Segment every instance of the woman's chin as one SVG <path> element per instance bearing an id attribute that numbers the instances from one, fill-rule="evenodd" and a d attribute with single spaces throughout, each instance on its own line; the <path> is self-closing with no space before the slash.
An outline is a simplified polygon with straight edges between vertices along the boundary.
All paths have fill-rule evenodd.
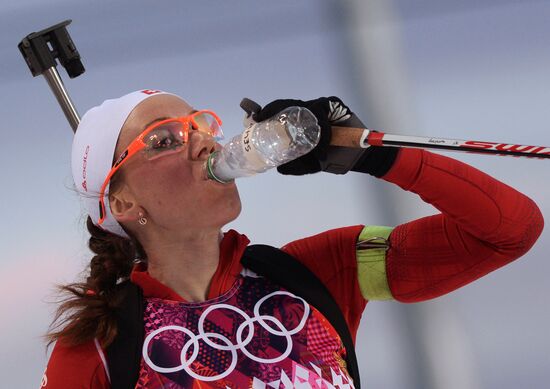
<path id="1" fill-rule="evenodd" d="M 237 196 L 229 201 L 228 200 L 227 208 L 224 209 L 225 216 L 226 216 L 224 221 L 225 221 L 223 225 L 227 224 L 235 220 L 240 214 L 242 209 L 242 205 L 239 197 L 237 192 Z"/>

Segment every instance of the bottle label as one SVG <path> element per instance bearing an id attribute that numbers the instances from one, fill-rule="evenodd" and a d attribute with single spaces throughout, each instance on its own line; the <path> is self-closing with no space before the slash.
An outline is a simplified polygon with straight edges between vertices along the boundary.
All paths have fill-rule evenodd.
<path id="1" fill-rule="evenodd" d="M 251 140 L 253 131 L 256 126 L 252 125 L 245 129 L 242 135 L 242 142 L 241 142 L 243 149 L 243 154 L 251 166 L 258 167 L 265 166 L 266 164 L 262 157 L 253 145 Z"/>

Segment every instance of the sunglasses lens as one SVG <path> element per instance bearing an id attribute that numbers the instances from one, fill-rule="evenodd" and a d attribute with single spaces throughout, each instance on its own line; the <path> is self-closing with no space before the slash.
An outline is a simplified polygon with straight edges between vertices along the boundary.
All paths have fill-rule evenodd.
<path id="1" fill-rule="evenodd" d="M 193 117 L 193 127 L 197 130 L 210 134 L 216 141 L 224 139 L 222 129 L 215 117 L 209 113 L 203 112 L 198 114 Z"/>
<path id="2" fill-rule="evenodd" d="M 155 128 L 144 137 L 143 140 L 146 145 L 145 150 L 145 154 L 148 159 L 154 159 L 164 155 L 179 151 L 183 146 L 185 142 L 185 132 L 181 123 L 175 121 L 163 124 Z"/>

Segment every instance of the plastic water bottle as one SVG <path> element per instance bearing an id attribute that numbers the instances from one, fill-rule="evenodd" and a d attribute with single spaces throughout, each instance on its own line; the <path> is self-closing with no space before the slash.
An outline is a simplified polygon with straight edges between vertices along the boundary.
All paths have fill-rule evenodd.
<path id="1" fill-rule="evenodd" d="M 221 150 L 210 155 L 206 167 L 208 178 L 224 183 L 229 182 L 235 178 L 254 175 L 293 160 L 309 152 L 318 144 L 321 132 L 315 116 L 308 109 L 301 107 L 290 107 L 268 119 L 257 123 L 253 122 L 243 133 L 236 136 L 227 143 Z"/>

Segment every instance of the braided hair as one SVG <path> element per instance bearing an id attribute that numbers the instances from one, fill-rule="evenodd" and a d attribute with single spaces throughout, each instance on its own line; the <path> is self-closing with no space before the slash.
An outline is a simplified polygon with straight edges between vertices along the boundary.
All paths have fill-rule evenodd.
<path id="1" fill-rule="evenodd" d="M 117 333 L 115 312 L 121 303 L 122 297 L 117 284 L 129 277 L 136 258 L 145 258 L 144 250 L 140 244 L 135 238 L 127 239 L 102 229 L 94 224 L 89 216 L 86 223 L 90 235 L 88 246 L 94 254 L 90 262 L 87 276 L 84 282 L 77 282 L 59 286 L 59 290 L 64 296 L 60 302 L 49 330 L 45 337 L 49 344 L 61 339 L 66 344 L 75 346 L 96 338 L 103 347 L 107 347 L 115 338 Z M 119 186 L 122 178 L 118 173 L 111 181 L 111 193 L 115 192 Z"/>

